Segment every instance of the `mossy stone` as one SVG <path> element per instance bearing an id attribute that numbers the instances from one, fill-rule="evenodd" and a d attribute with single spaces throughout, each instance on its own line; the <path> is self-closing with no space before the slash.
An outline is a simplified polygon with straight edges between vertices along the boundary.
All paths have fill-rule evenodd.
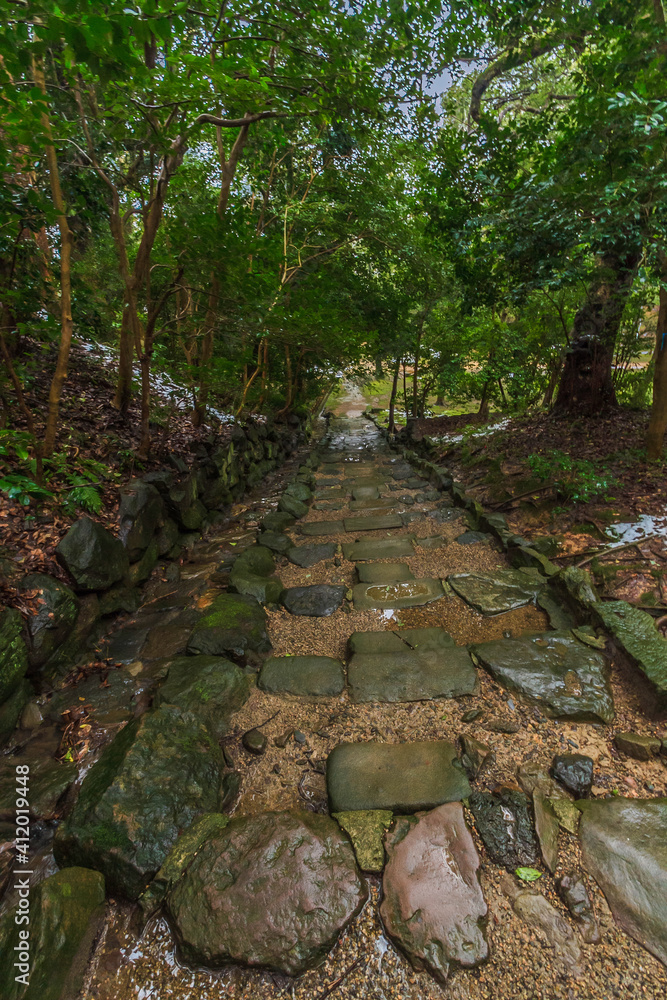
<path id="1" fill-rule="evenodd" d="M 68 1000 L 79 995 L 92 946 L 104 914 L 105 887 L 102 874 L 79 867 L 72 867 L 51 875 L 31 890 L 29 936 L 29 960 L 26 964 L 28 986 L 16 979 L 24 970 L 15 966 L 15 962 L 20 960 L 21 933 L 27 925 L 15 923 L 16 910 L 6 913 L 0 924 L 0 952 L 6 957 L 0 970 L 0 994 L 4 1000 Z"/>
<path id="2" fill-rule="evenodd" d="M 72 630 L 78 615 L 79 603 L 72 590 L 62 582 L 46 574 L 29 574 L 22 579 L 20 586 L 20 593 L 37 592 L 32 603 L 37 605 L 36 613 L 29 617 L 26 624 L 28 654 L 30 666 L 34 668 L 43 665 L 60 645 L 64 642 Z"/>
<path id="3" fill-rule="evenodd" d="M 261 523 L 261 529 L 278 532 L 283 532 L 287 528 L 295 524 L 296 518 L 286 512 L 280 511 L 274 511 L 267 514 L 263 519 Z"/>
<path id="4" fill-rule="evenodd" d="M 391 824 L 393 817 L 393 812 L 386 810 L 361 810 L 335 813 L 333 817 L 351 839 L 359 867 L 364 871 L 378 873 L 382 871 L 385 862 L 384 839 L 385 832 Z"/>
<path id="5" fill-rule="evenodd" d="M 149 544 L 146 550 L 140 560 L 130 566 L 126 578 L 126 582 L 129 587 L 134 587 L 147 579 L 157 563 L 158 559 L 158 542 L 154 538 Z"/>
<path id="6" fill-rule="evenodd" d="M 179 834 L 199 813 L 219 811 L 224 795 L 224 759 L 220 748 L 205 725 L 193 714 L 166 705 L 127 724 L 88 772 L 73 811 L 58 830 L 54 843 L 54 856 L 61 867 L 81 865 L 103 872 L 110 892 L 136 900 L 164 862 Z"/>
<path id="7" fill-rule="evenodd" d="M 654 621 L 649 614 L 622 601 L 596 602 L 592 607 L 594 618 L 604 626 L 631 661 L 645 676 L 655 691 L 661 706 L 667 705 L 667 643 L 656 630 Z"/>
<path id="8" fill-rule="evenodd" d="M 28 668 L 28 652 L 22 635 L 23 627 L 22 617 L 17 609 L 6 609 L 0 617 L 0 705 L 8 700 L 19 686 Z"/>
<path id="9" fill-rule="evenodd" d="M 156 912 L 169 892 L 185 872 L 190 862 L 207 839 L 222 831 L 230 821 L 230 816 L 220 813 L 210 813 L 199 817 L 182 833 L 170 851 L 161 867 L 139 899 L 139 903 L 146 919 Z"/>
<path id="10" fill-rule="evenodd" d="M 221 594 L 213 600 L 212 604 L 194 628 L 187 645 L 187 651 L 191 654 L 218 655 L 223 656 L 227 653 L 242 655 L 248 651 L 263 653 L 271 651 L 271 646 L 266 629 L 266 613 L 254 597 L 238 594 Z"/>
<path id="11" fill-rule="evenodd" d="M 6 701 L 0 704 L 0 747 L 6 742 L 13 731 L 26 705 L 34 693 L 31 685 L 27 679 L 23 678 Z"/>
<path id="12" fill-rule="evenodd" d="M 308 512 L 308 508 L 307 504 L 288 494 L 283 494 L 278 505 L 278 511 L 287 513 L 291 516 L 297 518 L 305 517 Z"/>
<path id="13" fill-rule="evenodd" d="M 107 589 L 126 575 L 129 565 L 128 553 L 122 542 L 97 522 L 85 517 L 75 522 L 56 548 L 56 556 L 59 562 L 75 580 L 78 588 L 83 591 L 93 591 Z"/>
<path id="14" fill-rule="evenodd" d="M 293 497 L 298 501 L 305 502 L 312 498 L 313 494 L 312 491 L 306 483 L 295 481 L 286 486 L 285 495 Z"/>
<path id="15" fill-rule="evenodd" d="M 233 713 L 242 707 L 250 694 L 250 678 L 236 665 L 221 656 L 178 656 L 170 662 L 167 680 L 158 690 L 155 702 L 157 706 L 165 704 L 173 705 L 184 711 L 193 712 L 206 724 L 218 740 L 228 732 L 230 719 Z"/>

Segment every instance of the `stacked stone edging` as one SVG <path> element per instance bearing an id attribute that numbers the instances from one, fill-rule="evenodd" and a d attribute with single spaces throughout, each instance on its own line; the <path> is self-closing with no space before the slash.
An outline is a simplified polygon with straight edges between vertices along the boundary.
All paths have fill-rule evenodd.
<path id="1" fill-rule="evenodd" d="M 147 579 L 160 558 L 175 559 L 215 521 L 222 511 L 284 462 L 310 435 L 310 422 L 293 417 L 285 426 L 266 420 L 234 425 L 229 442 L 198 443 L 190 466 L 179 456 L 170 456 L 169 465 L 132 480 L 121 487 L 118 536 L 86 516 L 74 523 L 57 547 L 57 558 L 73 580 L 69 586 L 46 574 L 30 574 L 19 582 L 19 589 L 41 592 L 41 608 L 25 621 L 14 608 L 0 612 L 0 746 L 9 738 L 34 690 L 26 674 L 39 670 L 45 678 L 53 680 L 76 664 L 99 619 L 122 611 L 135 612 L 140 600 L 139 585 Z"/>

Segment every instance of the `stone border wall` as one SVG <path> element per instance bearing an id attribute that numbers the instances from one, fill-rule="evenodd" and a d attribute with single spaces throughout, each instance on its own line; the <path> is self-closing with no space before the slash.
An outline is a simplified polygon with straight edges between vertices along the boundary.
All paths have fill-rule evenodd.
<path id="1" fill-rule="evenodd" d="M 85 656 L 87 645 L 103 617 L 136 610 L 140 602 L 140 587 L 160 559 L 175 559 L 249 489 L 256 486 L 309 439 L 312 423 L 292 417 L 286 425 L 261 420 L 233 425 L 230 441 L 197 445 L 190 465 L 177 455 L 164 468 L 133 479 L 120 488 L 119 526 L 117 536 L 87 516 L 75 521 L 56 549 L 57 558 L 71 579 L 68 585 L 47 574 L 31 573 L 20 580 L 18 590 L 37 601 L 38 611 L 26 620 L 15 608 L 0 612 L 0 746 L 5 743 L 34 692 L 30 677 L 53 685 Z"/>

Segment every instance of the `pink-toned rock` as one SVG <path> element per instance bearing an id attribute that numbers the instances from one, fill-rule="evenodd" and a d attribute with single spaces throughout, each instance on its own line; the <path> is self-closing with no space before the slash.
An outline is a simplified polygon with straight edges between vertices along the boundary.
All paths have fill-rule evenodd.
<path id="1" fill-rule="evenodd" d="M 426 968 L 441 981 L 445 980 L 452 966 L 471 967 L 478 965 L 488 957 L 488 945 L 483 931 L 487 908 L 478 879 L 479 858 L 471 835 L 465 823 L 461 804 L 452 802 L 413 817 L 400 817 L 386 835 L 385 844 L 389 860 L 384 873 L 383 886 L 384 897 L 380 912 L 386 931 L 417 969 Z"/>

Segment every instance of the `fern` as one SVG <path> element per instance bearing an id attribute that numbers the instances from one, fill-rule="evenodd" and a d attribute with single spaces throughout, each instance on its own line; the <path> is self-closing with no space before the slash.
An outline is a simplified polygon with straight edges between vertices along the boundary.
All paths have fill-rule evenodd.
<path id="1" fill-rule="evenodd" d="M 88 512 L 96 514 L 99 513 L 102 507 L 102 499 L 97 489 L 90 485 L 82 485 L 76 487 L 70 491 L 66 501 L 66 506 L 71 507 L 80 507 Z"/>

